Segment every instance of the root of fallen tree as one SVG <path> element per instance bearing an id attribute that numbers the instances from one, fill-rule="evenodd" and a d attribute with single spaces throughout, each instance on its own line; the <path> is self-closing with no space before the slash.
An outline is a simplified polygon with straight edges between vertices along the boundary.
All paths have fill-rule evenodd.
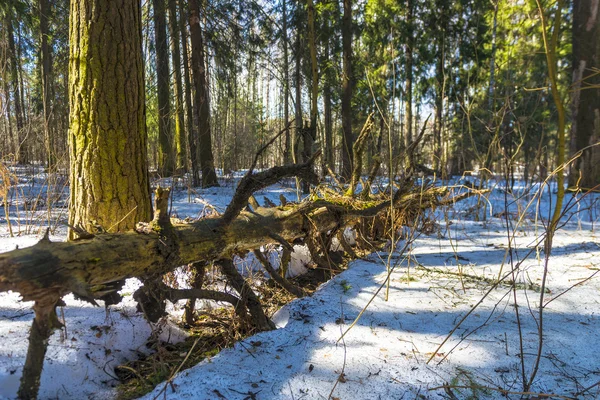
<path id="1" fill-rule="evenodd" d="M 287 177 L 297 176 L 308 182 L 317 183 L 317 178 L 312 169 L 314 158 L 305 164 L 276 167 L 256 173 L 251 169 L 240 183 L 231 203 L 222 216 L 202 219 L 192 223 L 172 223 L 167 213 L 169 191 L 158 188 L 156 192 L 155 216 L 152 222 L 139 224 L 135 231 L 121 234 L 92 234 L 80 231 L 80 239 L 72 242 L 51 243 L 46 236 L 34 246 L 0 254 L 0 291 L 18 291 L 26 301 L 34 301 L 35 316 L 30 334 L 28 351 L 19 393 L 19 398 L 36 398 L 39 387 L 42 365 L 50 334 L 60 326 L 55 309 L 64 295 L 71 293 L 94 304 L 98 298 L 108 304 L 117 304 L 121 299 L 117 293 L 126 278 L 137 277 L 146 283 L 134 296 L 148 319 L 156 320 L 164 314 L 165 300 L 174 301 L 184 299 L 209 299 L 231 303 L 237 315 L 250 321 L 260 330 L 274 329 L 274 325 L 264 313 L 259 298 L 233 265 L 233 255 L 254 252 L 267 243 L 280 243 L 288 260 L 294 242 L 307 243 L 314 261 L 318 264 L 327 258 L 331 241 L 347 227 L 362 229 L 361 236 L 377 241 L 398 223 L 419 217 L 423 211 L 449 201 L 440 199 L 448 192 L 444 187 L 416 187 L 407 179 L 389 194 L 363 200 L 344 194 L 344 188 L 333 189 L 318 186 L 306 200 L 298 204 L 288 203 L 273 207 L 260 207 L 252 195 L 257 191 Z M 198 288 L 183 290 L 171 288 L 162 283 L 161 276 L 183 264 L 215 262 L 238 295 Z M 302 289 L 295 287 L 280 276 L 275 281 L 284 288 L 298 296 L 305 294 Z M 388 212 L 391 205 L 397 210 L 394 214 L 399 220 L 390 222 Z M 342 248 L 352 251 L 342 238 Z M 265 260 L 256 253 L 263 264 Z"/>

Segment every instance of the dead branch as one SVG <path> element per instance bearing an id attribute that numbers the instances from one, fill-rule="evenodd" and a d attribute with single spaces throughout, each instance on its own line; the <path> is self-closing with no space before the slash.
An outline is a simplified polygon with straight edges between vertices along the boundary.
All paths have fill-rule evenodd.
<path id="1" fill-rule="evenodd" d="M 261 251 L 255 248 L 254 253 L 257 258 L 261 263 L 270 276 L 277 284 L 290 293 L 297 297 L 302 297 L 306 296 L 306 292 L 303 289 L 296 286 L 291 283 L 277 272 L 271 265 L 269 261 Z"/>
<path id="2" fill-rule="evenodd" d="M 257 173 L 247 173 L 240 182 L 231 202 L 225 211 L 221 219 L 222 224 L 226 225 L 232 222 L 246 206 L 250 197 L 257 191 L 271 185 L 276 183 L 282 179 L 295 176 L 303 179 L 308 182 L 314 183 L 318 183 L 318 177 L 314 172 L 312 166 L 315 160 L 321 154 L 318 151 L 310 160 L 303 164 L 299 164 L 274 167 L 265 171 Z"/>
<path id="3" fill-rule="evenodd" d="M 373 126 L 373 119 L 374 113 L 370 113 L 362 129 L 353 146 L 353 159 L 354 165 L 349 186 L 346 192 L 346 196 L 353 196 L 361 176 L 362 170 L 362 156 L 367 139 Z"/>
<path id="4" fill-rule="evenodd" d="M 218 264 L 222 272 L 240 295 L 241 298 L 248 308 L 254 320 L 256 327 L 261 330 L 270 330 L 276 328 L 274 324 L 264 313 L 260 301 L 247 282 L 237 270 L 230 258 L 225 259 L 219 260 Z"/>

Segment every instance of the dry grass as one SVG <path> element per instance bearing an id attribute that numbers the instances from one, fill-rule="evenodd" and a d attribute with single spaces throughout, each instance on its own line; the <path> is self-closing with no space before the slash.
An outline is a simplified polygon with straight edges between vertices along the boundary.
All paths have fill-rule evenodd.
<path id="1" fill-rule="evenodd" d="M 234 343 L 254 333 L 240 325 L 231 308 L 223 308 L 200 314 L 195 325 L 188 329 L 189 336 L 185 341 L 175 344 L 170 344 L 159 341 L 150 341 L 147 345 L 152 354 L 116 367 L 115 372 L 121 383 L 118 389 L 118 398 L 123 400 L 137 398 L 153 390 L 156 386 L 172 377 L 177 370 L 182 371 L 218 354 L 222 349 L 233 346 Z"/>

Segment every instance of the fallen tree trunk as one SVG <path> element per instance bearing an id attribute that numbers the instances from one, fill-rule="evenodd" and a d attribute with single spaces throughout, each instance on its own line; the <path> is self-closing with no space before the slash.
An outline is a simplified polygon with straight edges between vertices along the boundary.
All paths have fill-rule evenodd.
<path id="1" fill-rule="evenodd" d="M 190 224 L 179 223 L 172 225 L 172 232 L 168 240 L 177 246 L 169 247 L 158 229 L 148 231 L 144 226 L 137 231 L 121 234 L 100 234 L 93 237 L 72 242 L 51 242 L 46 238 L 31 247 L 0 254 L 0 291 L 12 290 L 20 293 L 24 300 L 43 300 L 51 293 L 59 297 L 72 292 L 79 297 L 91 301 L 101 298 L 119 289 L 122 280 L 132 277 L 144 278 L 157 276 L 168 272 L 181 265 L 201 260 L 217 260 L 230 258 L 233 254 L 246 253 L 266 244 L 284 240 L 289 243 L 305 237 L 308 231 L 304 221 L 309 218 L 320 232 L 326 232 L 336 227 L 347 225 L 358 218 L 374 216 L 384 211 L 389 205 L 389 201 L 365 202 L 354 200 L 347 202 L 341 198 L 333 200 L 318 199 L 299 204 L 273 208 L 258 208 L 252 211 L 242 211 L 230 224 L 222 224 L 222 218 L 206 218 Z M 430 209 L 439 203 L 438 197 L 446 193 L 446 188 L 433 188 L 423 193 L 409 193 L 398 197 L 395 207 L 410 209 Z"/>
<path id="2" fill-rule="evenodd" d="M 414 189 L 407 179 L 394 194 L 392 201 L 384 196 L 379 200 L 363 201 L 322 188 L 300 204 L 287 203 L 277 207 L 259 207 L 253 200 L 254 210 L 246 208 L 253 193 L 288 176 L 301 176 L 306 180 L 315 180 L 311 165 L 314 158 L 306 164 L 278 167 L 254 174 L 252 168 L 242 180 L 231 202 L 223 216 L 203 219 L 192 223 L 172 223 L 167 213 L 169 192 L 158 188 L 156 194 L 156 209 L 154 219 L 150 224 L 140 223 L 135 231 L 122 234 L 92 234 L 80 231 L 81 239 L 71 242 L 50 242 L 47 235 L 34 246 L 0 254 L 0 292 L 10 290 L 19 292 L 26 301 L 34 301 L 35 317 L 29 339 L 29 346 L 19 392 L 19 398 L 35 398 L 38 392 L 43 361 L 50 336 L 54 330 L 60 326 L 55 309 L 64 295 L 71 293 L 94 304 L 96 299 L 103 299 L 107 305 L 120 302 L 120 297 L 117 293 L 126 278 L 137 277 L 148 283 L 133 295 L 150 321 L 160 317 L 164 311 L 164 300 L 176 301 L 187 298 L 207 298 L 231 303 L 239 316 L 243 318 L 249 312 L 256 327 L 262 330 L 273 329 L 274 325 L 263 312 L 259 299 L 231 262 L 233 255 L 247 253 L 269 243 L 280 242 L 289 253 L 292 243 L 302 239 L 315 248 L 317 235 L 331 236 L 364 219 L 384 215 L 391 205 L 412 216 L 442 204 L 439 197 L 447 193 L 446 187 Z M 184 264 L 216 261 L 229 282 L 240 296 L 199 289 L 179 290 L 166 287 L 160 280 L 161 276 Z M 325 254 L 329 249 L 318 249 Z"/>

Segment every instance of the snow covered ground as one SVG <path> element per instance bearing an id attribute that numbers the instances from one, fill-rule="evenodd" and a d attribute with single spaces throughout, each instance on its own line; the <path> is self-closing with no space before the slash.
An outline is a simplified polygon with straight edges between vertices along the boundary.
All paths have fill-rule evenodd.
<path id="1" fill-rule="evenodd" d="M 539 243 L 554 196 L 546 190 L 539 199 L 526 191 L 532 188 L 516 187 L 519 196 L 505 195 L 500 182 L 487 201 L 486 220 L 481 222 L 483 211 L 475 207 L 477 199 L 469 199 L 451 209 L 435 211 L 440 226 L 432 235 L 419 234 L 405 254 L 393 254 L 389 301 L 384 300 L 387 253 L 374 254 L 351 263 L 349 269 L 323 285 L 313 296 L 293 301 L 274 315 L 278 330 L 260 333 L 179 374 L 170 384 L 160 384 L 144 399 L 368 399 L 505 398 L 499 389 L 512 392 L 508 398 L 519 398 L 523 388 L 523 375 L 528 379 L 534 368 L 540 340 L 538 332 L 540 299 L 545 305 L 543 317 L 543 346 L 538 371 L 530 392 L 580 398 L 600 398 L 599 319 L 600 283 L 596 274 L 600 267 L 600 242 L 595 229 L 600 208 L 596 196 L 585 197 L 573 205 L 565 219 L 570 221 L 557 233 L 548 266 L 547 289 L 540 298 L 545 253 Z M 115 397 L 113 367 L 145 350 L 144 344 L 153 328 L 136 313 L 131 297 L 109 311 L 76 301 L 69 295 L 64 312 L 67 329 L 52 336 L 42 376 L 40 398 L 102 399 Z M 17 293 L 0 293 L 0 397 L 15 397 L 27 346 L 27 334 L 33 316 L 29 304 L 19 302 Z M 230 187 L 197 191 L 189 196 L 184 189 L 174 197 L 173 210 L 180 217 L 201 215 L 207 204 L 223 210 L 234 189 Z M 37 239 L 32 235 L 13 238 L 0 234 L 0 252 L 34 244 Z M 276 186 L 259 193 L 277 203 L 280 192 L 292 199 L 297 195 L 292 189 Z M 162 339 L 177 340 L 183 335 L 172 323 L 162 328 Z M 509 282 L 493 285 L 499 275 L 517 282 L 515 291 Z M 51 240 L 64 240 L 65 230 L 60 228 Z M 6 221 L 0 218 L 0 232 L 6 232 Z M 135 290 L 134 281 L 123 292 L 130 294 Z M 452 336 L 439 347 L 458 324 Z M 364 311 L 354 327 L 350 325 Z"/>

